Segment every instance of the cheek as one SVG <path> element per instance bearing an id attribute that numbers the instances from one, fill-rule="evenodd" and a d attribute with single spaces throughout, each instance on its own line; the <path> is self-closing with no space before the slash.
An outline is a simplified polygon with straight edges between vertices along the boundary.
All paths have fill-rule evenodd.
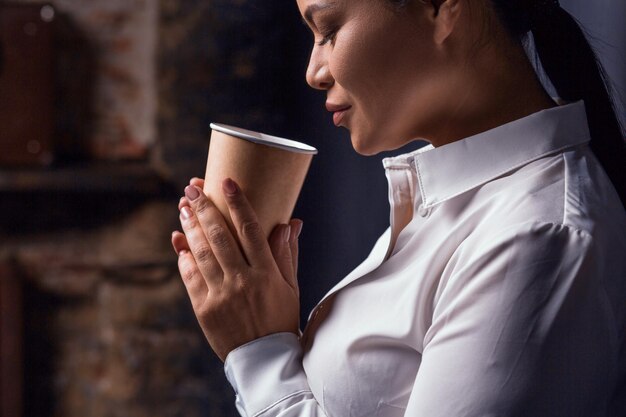
<path id="1" fill-rule="evenodd" d="M 385 53 L 382 43 L 371 31 L 360 30 L 360 28 L 356 27 L 346 33 L 344 32 L 342 39 L 338 41 L 333 51 L 332 59 L 330 62 L 330 69 L 337 82 L 352 93 L 359 96 L 372 90 L 377 84 L 376 79 L 382 74 L 381 61 L 384 61 Z"/>
<path id="2" fill-rule="evenodd" d="M 389 25 L 379 27 L 361 28 L 357 27 L 346 33 L 342 39 L 338 41 L 332 53 L 332 58 L 329 62 L 330 69 L 337 83 L 347 90 L 353 99 L 359 101 L 365 108 L 376 107 L 377 114 L 396 102 L 404 95 L 421 79 L 420 74 L 425 75 L 429 61 L 426 46 L 415 40 L 418 34 L 414 31 Z M 407 48 L 407 44 L 411 44 L 411 49 Z"/>
<path id="3" fill-rule="evenodd" d="M 349 99 L 355 110 L 349 124 L 353 146 L 357 152 L 366 155 L 400 147 L 422 130 L 422 126 L 433 101 L 433 94 L 440 94 L 441 67 L 438 63 L 436 48 L 429 43 L 428 25 L 422 22 L 404 22 L 373 18 L 367 20 L 368 26 L 354 26 L 342 32 L 332 51 L 328 62 L 332 75 L 343 91 L 342 98 Z"/>

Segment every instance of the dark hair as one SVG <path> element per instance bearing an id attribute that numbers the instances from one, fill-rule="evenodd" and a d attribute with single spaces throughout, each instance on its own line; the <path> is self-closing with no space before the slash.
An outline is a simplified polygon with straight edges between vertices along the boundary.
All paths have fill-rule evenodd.
<path id="1" fill-rule="evenodd" d="M 560 98 L 567 101 L 584 100 L 592 140 L 590 144 L 591 148 L 611 180 L 619 195 L 624 207 L 626 207 L 626 146 L 611 94 L 611 87 L 603 68 L 576 19 L 561 7 L 545 6 L 547 8 L 553 7 L 549 16 L 545 17 L 535 15 L 542 10 L 533 11 L 537 0 L 491 0 L 495 10 L 505 27 L 513 37 L 522 38 L 531 30 L 533 35 L 537 56 Z"/>
<path id="2" fill-rule="evenodd" d="M 602 65 L 587 40 L 579 23 L 564 9 L 550 1 L 540 0 L 489 0 L 497 17 L 511 37 L 524 43 L 532 32 L 537 56 L 560 98 L 566 101 L 584 100 L 592 140 L 590 146 L 615 187 L 624 207 L 626 206 L 626 144 L 611 95 L 611 87 Z M 399 7 L 405 5 L 411 0 L 388 0 Z"/>

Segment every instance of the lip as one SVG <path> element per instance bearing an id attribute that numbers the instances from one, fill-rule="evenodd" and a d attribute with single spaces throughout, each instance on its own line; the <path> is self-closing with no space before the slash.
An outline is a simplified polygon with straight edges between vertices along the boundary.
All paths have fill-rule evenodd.
<path id="1" fill-rule="evenodd" d="M 330 103 L 326 102 L 326 108 L 329 112 L 333 112 L 333 121 L 336 126 L 339 126 L 346 113 L 352 106 L 348 105 Z"/>

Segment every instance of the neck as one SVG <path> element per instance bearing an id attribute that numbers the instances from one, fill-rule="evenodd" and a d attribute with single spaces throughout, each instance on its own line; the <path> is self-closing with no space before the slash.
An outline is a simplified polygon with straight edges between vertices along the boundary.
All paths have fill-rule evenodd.
<path id="1" fill-rule="evenodd" d="M 436 147 L 466 138 L 529 115 L 536 112 L 557 106 L 541 85 L 531 64 L 521 46 L 509 49 L 505 54 L 494 49 L 488 50 L 476 64 L 468 65 L 461 71 L 453 88 L 455 104 L 452 109 L 448 108 L 433 125 L 438 128 L 424 137 Z"/>

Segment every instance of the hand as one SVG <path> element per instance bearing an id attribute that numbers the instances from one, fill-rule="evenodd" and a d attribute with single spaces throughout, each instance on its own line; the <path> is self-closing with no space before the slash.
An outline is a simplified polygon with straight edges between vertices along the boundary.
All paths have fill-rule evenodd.
<path id="1" fill-rule="evenodd" d="M 233 236 L 224 218 L 211 201 L 202 192 L 203 181 L 194 178 L 185 190 L 186 196 L 179 201 L 180 218 L 184 233 L 173 232 L 172 243 L 179 256 L 178 265 L 198 321 L 211 347 L 223 361 L 234 348 L 266 335 L 279 332 L 299 333 L 299 295 L 296 276 L 298 249 L 297 239 L 303 222 L 294 219 L 287 225 L 278 225 L 267 240 L 246 197 L 234 181 L 228 179 L 223 182 L 224 196 L 238 236 Z"/>

